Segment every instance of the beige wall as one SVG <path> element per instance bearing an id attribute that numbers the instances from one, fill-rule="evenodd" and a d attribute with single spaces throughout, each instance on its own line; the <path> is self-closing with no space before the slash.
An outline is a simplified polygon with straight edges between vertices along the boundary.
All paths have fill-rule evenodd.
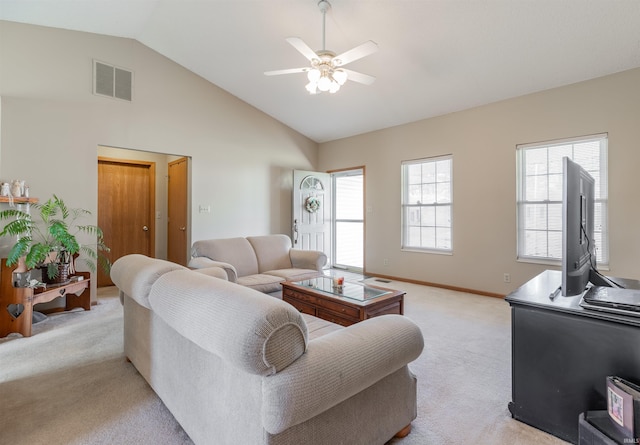
<path id="1" fill-rule="evenodd" d="M 292 169 L 315 169 L 317 160 L 317 144 L 240 100 L 137 42 L 132 40 L 0 21 L 0 96 L 2 113 L 0 123 L 0 179 L 23 178 L 31 185 L 31 195 L 45 199 L 55 192 L 75 207 L 82 206 L 95 213 L 97 209 L 97 150 L 100 145 L 192 157 L 192 239 L 290 232 Z M 92 59 L 127 68 L 134 72 L 133 102 L 126 102 L 92 95 Z M 211 206 L 211 213 L 198 213 L 198 205 Z"/>
<path id="2" fill-rule="evenodd" d="M 410 124 L 322 144 L 319 153 L 319 169 L 324 170 L 366 165 L 366 203 L 371 211 L 366 214 L 366 272 L 503 294 L 508 293 L 548 266 L 516 262 L 516 145 L 527 143 L 607 132 L 609 136 L 609 171 L 610 275 L 640 279 L 640 200 L 637 195 L 640 190 L 640 69 L 601 78 Z M 401 251 L 400 161 L 453 153 L 454 190 L 453 231 L 454 255 L 429 254 Z M 503 273 L 511 274 L 511 284 L 503 283 Z M 388 267 L 383 264 L 383 258 L 389 259 Z"/>
<path id="3" fill-rule="evenodd" d="M 366 267 L 369 272 L 505 294 L 546 267 L 516 262 L 515 151 L 516 144 L 605 132 L 609 132 L 611 275 L 639 278 L 640 238 L 637 234 L 640 151 L 640 69 L 415 123 L 324 144 L 320 146 L 176 64 L 133 40 L 0 21 L 0 179 L 24 178 L 31 186 L 32 195 L 45 199 L 55 192 L 72 205 L 97 211 L 97 147 L 101 145 L 192 157 L 192 239 L 283 232 L 290 232 L 291 196 L 291 169 L 326 170 L 366 165 L 367 227 Z M 424 254 L 400 251 L 400 161 L 449 153 L 454 155 L 454 255 Z M 92 58 L 134 70 L 134 101 L 129 103 L 92 95 Z M 211 205 L 212 214 L 199 214 L 198 205 Z M 512 284 L 502 283 L 503 273 L 511 273 Z"/>

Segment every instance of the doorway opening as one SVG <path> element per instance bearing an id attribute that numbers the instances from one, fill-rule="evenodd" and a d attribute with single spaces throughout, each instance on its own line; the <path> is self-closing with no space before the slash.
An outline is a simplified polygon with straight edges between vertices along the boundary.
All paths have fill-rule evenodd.
<path id="1" fill-rule="evenodd" d="M 97 154 L 100 168 L 100 159 L 115 169 L 116 180 L 108 181 L 109 176 L 98 170 L 98 215 L 99 225 L 105 232 L 105 241 L 109 235 L 112 239 L 111 243 L 106 243 L 112 250 L 109 257 L 112 262 L 124 255 L 132 253 L 139 253 L 185 265 L 188 263 L 191 239 L 191 216 L 189 211 L 191 198 L 191 158 L 187 156 L 105 146 L 98 146 Z M 154 193 L 148 193 L 142 189 L 142 184 L 129 184 L 131 177 L 130 171 L 123 171 L 122 167 L 129 168 L 144 165 L 154 166 L 149 172 L 148 188 Z M 129 238 L 146 240 L 150 248 L 142 247 L 130 240 L 123 242 Z M 131 214 L 140 214 L 140 219 L 134 221 Z M 121 195 L 121 200 L 116 204 L 113 199 Z M 122 248 L 118 248 L 117 241 L 122 241 Z M 143 202 L 143 197 L 148 197 L 148 203 Z M 102 285 L 109 285 L 109 281 L 104 281 Z"/>
<path id="2" fill-rule="evenodd" d="M 335 268 L 339 268 L 361 273 L 364 269 L 364 230 L 365 226 L 364 217 L 364 167 L 332 172 L 331 171 L 333 200 L 332 236 L 333 244 L 331 265 Z"/>

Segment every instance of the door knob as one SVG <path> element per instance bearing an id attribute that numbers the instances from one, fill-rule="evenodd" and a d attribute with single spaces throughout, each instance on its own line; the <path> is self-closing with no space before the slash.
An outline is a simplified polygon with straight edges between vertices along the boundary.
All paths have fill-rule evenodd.
<path id="1" fill-rule="evenodd" d="M 180 227 L 179 230 L 181 231 L 185 231 L 186 229 L 186 227 Z"/>
<path id="2" fill-rule="evenodd" d="M 145 231 L 149 231 L 149 229 L 146 225 L 144 226 L 143 226 L 142 230 Z"/>

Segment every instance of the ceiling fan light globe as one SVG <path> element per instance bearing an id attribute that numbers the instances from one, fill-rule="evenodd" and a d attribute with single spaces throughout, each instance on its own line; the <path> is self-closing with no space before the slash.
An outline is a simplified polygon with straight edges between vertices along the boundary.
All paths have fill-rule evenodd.
<path id="1" fill-rule="evenodd" d="M 330 90 L 331 85 L 331 81 L 327 76 L 323 76 L 318 80 L 317 84 L 317 88 L 321 91 L 325 92 Z"/>
<path id="2" fill-rule="evenodd" d="M 347 73 L 343 70 L 339 69 L 334 71 L 333 76 L 334 80 L 341 86 L 345 83 L 348 77 Z"/>
<path id="3" fill-rule="evenodd" d="M 335 93 L 340 89 L 340 85 L 336 82 L 335 81 L 331 82 L 331 87 L 330 85 L 329 91 L 331 94 Z"/>
<path id="4" fill-rule="evenodd" d="M 309 82 L 305 87 L 308 92 L 313 95 L 318 93 L 317 89 L 317 85 L 316 82 Z"/>
<path id="5" fill-rule="evenodd" d="M 308 80 L 315 83 L 320 79 L 321 75 L 320 71 L 316 68 L 312 68 L 314 69 L 309 70 L 307 74 Z"/>

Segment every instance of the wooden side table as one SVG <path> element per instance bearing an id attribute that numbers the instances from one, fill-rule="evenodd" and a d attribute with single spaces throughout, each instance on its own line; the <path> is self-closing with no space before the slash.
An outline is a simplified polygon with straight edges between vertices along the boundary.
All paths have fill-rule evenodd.
<path id="1" fill-rule="evenodd" d="M 78 272 L 73 276 L 73 281 L 65 285 L 49 285 L 45 288 L 15 288 L 12 281 L 14 268 L 6 266 L 6 258 L 2 258 L 0 265 L 0 337 L 4 337 L 11 333 L 19 333 L 25 337 L 30 337 L 32 333 L 32 322 L 33 308 L 35 304 L 48 302 L 60 297 L 66 297 L 65 311 L 80 307 L 88 311 L 91 305 L 90 284 L 90 272 Z M 16 317 L 9 310 L 10 305 L 22 305 L 22 312 Z"/>

